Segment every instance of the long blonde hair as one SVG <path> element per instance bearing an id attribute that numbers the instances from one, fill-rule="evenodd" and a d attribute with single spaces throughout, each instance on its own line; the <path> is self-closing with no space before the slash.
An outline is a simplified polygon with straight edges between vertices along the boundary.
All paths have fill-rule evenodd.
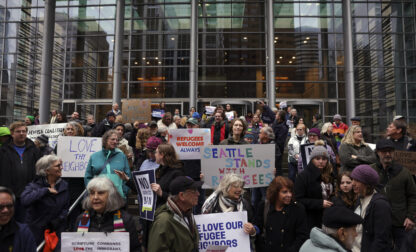
<path id="1" fill-rule="evenodd" d="M 345 135 L 341 141 L 341 145 L 342 144 L 346 143 L 344 144 L 356 145 L 353 135 L 353 134 L 358 128 L 361 129 L 362 129 L 361 126 L 356 125 L 352 125 L 347 131 Z M 360 145 L 367 145 L 364 141 L 364 139 L 362 139 Z"/>

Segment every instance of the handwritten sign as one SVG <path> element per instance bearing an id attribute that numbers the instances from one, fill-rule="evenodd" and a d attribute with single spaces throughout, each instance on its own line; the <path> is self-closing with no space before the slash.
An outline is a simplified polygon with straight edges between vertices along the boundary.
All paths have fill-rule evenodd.
<path id="1" fill-rule="evenodd" d="M 414 175 L 416 175 L 416 152 L 404 151 L 397 151 L 396 149 L 394 156 L 394 160 L 398 163 L 404 167 L 405 167 Z"/>
<path id="2" fill-rule="evenodd" d="M 28 128 L 27 136 L 30 140 L 34 141 L 37 137 L 43 134 L 45 134 L 49 139 L 49 145 L 53 150 L 55 147 L 57 142 L 58 136 L 62 135 L 62 133 L 66 125 L 66 123 L 61 123 L 57 124 L 54 124 L 36 125 L 26 127 Z"/>
<path id="3" fill-rule="evenodd" d="M 234 118 L 234 112 L 232 111 L 230 112 L 225 112 L 226 118 L 227 116 L 228 121 L 232 121 Z"/>
<path id="4" fill-rule="evenodd" d="M 88 164 L 89 159 L 92 154 L 102 149 L 102 138 L 84 137 L 76 137 L 60 136 L 58 139 L 58 145 L 57 154 L 62 160 L 63 164 L 62 177 L 83 177 Z"/>
<path id="5" fill-rule="evenodd" d="M 250 252 L 250 242 L 249 235 L 244 232 L 243 226 L 247 221 L 247 211 L 237 212 L 220 213 L 197 215 L 195 217 L 199 235 L 199 252 L 206 252 L 209 247 L 213 245 L 218 246 L 228 246 L 227 252 Z"/>
<path id="6" fill-rule="evenodd" d="M 216 108 L 215 106 L 205 106 L 206 114 L 208 115 L 212 115 L 214 112 Z"/>
<path id="7" fill-rule="evenodd" d="M 193 128 L 189 129 L 169 129 L 169 141 L 175 149 L 176 152 L 181 160 L 200 159 L 201 157 L 201 150 L 200 150 L 202 146 L 207 146 L 211 144 L 211 136 L 210 129 L 204 129 Z"/>
<path id="8" fill-rule="evenodd" d="M 62 232 L 61 237 L 61 252 L 86 251 L 90 251 L 94 252 L 103 251 L 130 251 L 130 240 L 128 232 L 113 232 L 109 233 L 99 232 Z"/>
<path id="9" fill-rule="evenodd" d="M 122 109 L 123 119 L 128 122 L 133 122 L 137 120 L 137 121 L 142 122 L 147 122 L 151 121 L 151 101 L 148 99 L 144 100 L 136 99 L 131 99 L 127 100 L 123 100 L 122 107 Z"/>
<path id="10" fill-rule="evenodd" d="M 155 176 L 155 170 L 148 170 L 146 171 L 136 171 L 132 172 L 134 180 L 138 192 L 138 197 L 140 217 L 147 220 L 154 221 L 154 214 L 156 206 L 156 195 L 151 188 L 151 183 L 156 183 Z"/>
<path id="11" fill-rule="evenodd" d="M 220 181 L 225 174 L 232 173 L 240 175 L 245 182 L 245 187 L 250 188 L 267 186 L 274 178 L 273 170 L 275 167 L 275 144 L 260 144 L 256 145 L 220 145 L 203 147 L 201 157 L 201 167 L 202 173 L 205 175 L 204 188 L 212 188 L 218 186 Z"/>

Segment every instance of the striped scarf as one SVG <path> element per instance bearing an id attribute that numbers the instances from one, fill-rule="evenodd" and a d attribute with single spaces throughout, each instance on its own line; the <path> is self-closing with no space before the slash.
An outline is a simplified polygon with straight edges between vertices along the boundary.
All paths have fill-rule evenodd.
<path id="1" fill-rule="evenodd" d="M 112 232 L 126 232 L 123 221 L 121 217 L 121 212 L 122 211 L 118 210 L 114 213 L 113 219 L 113 223 L 114 231 Z M 78 225 L 77 232 L 88 232 L 90 224 L 90 215 L 88 211 L 86 210 L 83 214 L 83 215 Z"/>

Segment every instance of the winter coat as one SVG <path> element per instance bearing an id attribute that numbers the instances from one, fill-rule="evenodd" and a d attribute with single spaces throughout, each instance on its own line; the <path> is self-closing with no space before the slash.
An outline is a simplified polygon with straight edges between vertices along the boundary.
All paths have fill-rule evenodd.
<path id="1" fill-rule="evenodd" d="M 300 203 L 302 203 L 305 208 L 307 220 L 308 230 L 309 231 L 314 227 L 321 227 L 322 222 L 323 210 L 323 200 L 321 182 L 321 173 L 318 168 L 314 166 L 312 162 L 310 162 L 304 171 L 299 174 L 295 182 L 295 188 L 294 186 L 295 196 L 296 200 Z"/>
<path id="2" fill-rule="evenodd" d="M 373 164 L 372 167 L 378 172 L 380 184 L 378 188 L 380 193 L 384 194 L 390 202 L 392 210 L 392 225 L 395 227 L 403 227 L 404 219 L 408 218 L 414 222 L 416 222 L 416 185 L 410 172 L 405 168 L 398 164 L 393 163 L 387 170 L 383 168 L 381 164 Z"/>
<path id="3" fill-rule="evenodd" d="M 285 207 L 280 211 L 276 211 L 272 205 L 267 204 L 263 201 L 258 208 L 255 223 L 259 229 L 262 236 L 257 236 L 256 252 L 287 252 L 298 251 L 304 242 L 309 236 L 306 223 L 306 215 L 304 207 L 302 205 L 295 202 Z M 264 217 L 265 212 L 267 215 L 266 222 Z M 265 211 L 265 206 L 269 208 L 266 213 Z M 262 244 L 259 244 L 262 240 Z M 264 249 L 260 248 L 264 247 Z"/>
<path id="4" fill-rule="evenodd" d="M 399 139 L 395 140 L 391 138 L 389 138 L 393 143 L 394 147 L 395 145 L 395 150 L 406 151 L 416 151 L 416 140 L 408 136 L 404 136 Z"/>
<path id="5" fill-rule="evenodd" d="M 392 214 L 390 205 L 386 197 L 379 193 L 375 193 L 370 201 L 369 205 L 367 207 L 364 219 L 363 226 L 361 245 L 361 251 L 375 252 L 392 251 L 391 249 L 392 241 L 390 236 L 391 230 L 391 225 L 392 221 L 391 216 Z M 358 204 L 361 201 L 357 201 Z"/>
<path id="6" fill-rule="evenodd" d="M 211 129 L 211 142 L 213 145 L 217 145 L 222 141 L 225 139 L 227 139 L 229 135 L 229 129 L 228 122 L 224 120 L 218 124 L 214 122 L 210 127 Z"/>
<path id="7" fill-rule="evenodd" d="M 254 143 L 258 143 L 259 139 L 259 135 L 260 131 L 263 127 L 263 124 L 261 123 L 256 123 L 258 124 L 253 123 L 251 124 L 250 124 L 247 130 L 247 134 L 250 134 L 254 136 L 253 144 Z"/>
<path id="8" fill-rule="evenodd" d="M 198 230 L 195 224 L 192 232 L 188 226 L 177 213 L 173 212 L 165 203 L 155 211 L 155 218 L 150 231 L 149 238 L 148 252 L 196 252 L 198 251 L 199 239 Z M 192 214 L 190 218 L 193 218 Z"/>
<path id="9" fill-rule="evenodd" d="M 339 133 L 343 136 L 346 132 L 348 130 L 348 126 L 344 123 L 342 122 L 341 121 L 339 125 L 337 125 L 334 121 L 332 125 L 333 127 L 333 132 L 335 132 Z"/>
<path id="10" fill-rule="evenodd" d="M 106 118 L 96 126 L 94 128 L 92 132 L 92 136 L 95 137 L 102 137 L 106 131 L 113 129 L 114 124 L 110 123 Z"/>
<path id="11" fill-rule="evenodd" d="M 70 196 L 69 197 L 68 185 L 65 181 L 61 180 L 55 185 L 55 189 L 59 193 L 55 194 L 50 193 L 48 188 L 50 187 L 45 177 L 37 176 L 34 181 L 27 185 L 21 195 L 21 201 L 23 206 L 27 208 L 25 223 L 27 223 L 32 231 L 38 244 L 44 239 L 44 231 L 48 228 L 57 232 L 58 236 L 66 227 L 66 217 L 68 213 Z"/>
<path id="12" fill-rule="evenodd" d="M 322 129 L 323 125 L 324 124 L 322 119 L 317 120 L 315 123 L 313 123 L 311 128 L 316 128 L 320 130 Z"/>
<path id="13" fill-rule="evenodd" d="M 17 222 L 12 218 L 9 223 L 3 226 L 0 232 L 0 251 L 32 252 L 35 252 L 37 248 L 35 239 L 28 225 Z"/>
<path id="14" fill-rule="evenodd" d="M 49 145 L 45 145 L 45 146 L 39 148 L 41 157 L 46 156 L 44 155 L 49 155 L 54 154 L 54 149 L 52 149 Z"/>
<path id="15" fill-rule="evenodd" d="M 369 165 L 377 162 L 377 159 L 375 154 L 369 146 L 364 144 L 360 144 L 360 146 L 349 144 L 344 143 L 340 145 L 339 150 L 339 154 L 341 163 L 341 167 L 342 171 L 351 171 L 357 166 L 361 164 L 369 164 Z M 354 155 L 358 157 L 355 159 L 350 156 Z"/>
<path id="16" fill-rule="evenodd" d="M 274 123 L 276 115 L 270 108 L 268 105 L 264 105 L 266 106 L 263 106 L 263 111 L 261 117 L 261 118 L 264 124 L 265 123 L 270 124 Z"/>
<path id="17" fill-rule="evenodd" d="M 285 122 L 282 122 L 274 121 L 273 125 L 272 123 L 272 128 L 275 135 L 275 139 L 276 147 L 275 145 L 276 151 L 276 156 L 282 156 L 284 151 L 284 148 L 287 136 L 288 136 L 288 128 Z"/>
<path id="18" fill-rule="evenodd" d="M 331 146 L 332 149 L 337 156 L 338 153 L 337 143 L 335 137 L 335 136 L 331 134 L 332 135 L 328 135 L 327 133 L 325 133 L 321 135 L 322 139 L 323 140 L 330 146 Z"/>
<path id="19" fill-rule="evenodd" d="M 101 217 L 93 210 L 89 211 L 90 217 L 90 222 L 88 232 L 114 232 L 114 215 L 115 211 L 111 212 L 105 212 Z M 121 217 L 125 230 L 129 233 L 130 241 L 130 252 L 136 252 L 140 251 L 140 244 L 138 238 L 138 233 L 136 229 L 135 221 L 131 215 L 127 212 L 123 210 L 119 210 L 121 211 Z M 83 213 L 77 217 L 73 232 L 76 232 L 79 224 L 83 216 Z"/>
<path id="20" fill-rule="evenodd" d="M 219 145 L 240 145 L 249 144 L 242 138 L 240 138 L 239 142 L 235 142 L 232 136 L 228 137 L 230 138 L 225 139 L 219 143 L 221 144 Z"/>
<path id="21" fill-rule="evenodd" d="M 159 184 L 162 190 L 162 196 L 157 195 L 156 208 L 157 208 L 165 203 L 166 203 L 168 197 L 170 193 L 170 184 L 173 180 L 175 178 L 179 176 L 183 176 L 184 175 L 183 168 L 172 168 L 167 166 L 163 166 L 161 165 L 156 171 L 156 183 Z"/>
<path id="22" fill-rule="evenodd" d="M 85 186 L 87 186 L 90 180 L 97 176 L 101 174 L 107 174 L 107 170 L 106 167 L 103 167 L 107 159 L 108 152 L 111 152 L 109 158 L 111 158 L 110 163 L 109 161 L 111 174 L 115 174 L 114 170 L 122 171 L 129 177 L 131 177 L 130 169 L 128 163 L 127 158 L 122 151 L 117 148 L 113 150 L 107 150 L 103 148 L 101 151 L 96 152 L 92 154 L 89 160 L 87 168 L 85 172 L 84 179 Z M 124 182 L 122 188 L 125 198 L 127 195 L 129 190 L 128 185 L 127 187 Z"/>
<path id="23" fill-rule="evenodd" d="M 0 186 L 4 186 L 9 188 L 13 190 L 14 194 L 19 198 L 25 187 L 29 183 L 35 178 L 36 168 L 35 170 L 35 165 L 38 160 L 41 156 L 39 150 L 30 139 L 26 138 L 25 143 L 26 149 L 24 150 L 23 157 L 22 161 L 18 153 L 14 148 L 13 140 L 8 142 L 9 143 L 3 145 L 0 149 Z"/>
<path id="24" fill-rule="evenodd" d="M 161 119 L 157 121 L 157 125 L 159 129 L 160 128 L 164 126 L 169 129 L 177 129 L 177 125 L 174 123 L 173 122 L 169 125 L 165 125 L 162 121 L 162 119 Z"/>
<path id="25" fill-rule="evenodd" d="M 184 168 L 184 175 L 192 178 L 199 181 L 200 180 L 201 168 L 201 161 L 200 159 L 196 160 L 184 160 L 182 161 L 184 165 L 183 170 Z"/>
<path id="26" fill-rule="evenodd" d="M 306 143 L 306 135 L 302 136 L 300 140 L 296 134 L 294 134 L 290 139 L 288 142 L 288 162 L 295 163 L 297 164 L 298 160 L 296 157 L 297 154 L 298 156 L 299 159 L 300 151 L 300 147 L 301 145 Z"/>
<path id="27" fill-rule="evenodd" d="M 337 252 L 346 252 L 350 251 L 348 250 L 339 242 L 333 237 L 326 234 L 319 228 L 315 227 L 316 228 L 313 228 L 310 234 L 310 239 L 305 242 L 300 249 L 299 252 L 332 252 L 330 251 Z"/>

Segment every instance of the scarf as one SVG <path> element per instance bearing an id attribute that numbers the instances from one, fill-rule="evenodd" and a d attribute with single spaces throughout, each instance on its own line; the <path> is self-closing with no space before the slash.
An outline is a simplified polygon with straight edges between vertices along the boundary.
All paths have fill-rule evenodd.
<path id="1" fill-rule="evenodd" d="M 223 196 L 222 194 L 216 191 L 209 196 L 205 202 L 202 207 L 202 214 L 205 214 L 212 213 L 217 202 L 218 202 L 220 207 L 223 212 L 231 212 L 235 210 L 233 209 L 237 209 L 237 211 L 243 211 L 243 205 L 242 196 L 238 201 L 232 200 Z"/>
<path id="2" fill-rule="evenodd" d="M 189 230 L 191 234 L 194 234 L 194 226 L 196 225 L 191 210 L 185 213 L 181 211 L 174 201 L 173 201 L 171 197 L 168 197 L 167 203 L 167 207 L 174 213 L 174 217 L 173 218 Z"/>
<path id="3" fill-rule="evenodd" d="M 114 213 L 113 222 L 114 232 L 126 232 L 123 221 L 121 217 L 121 212 L 122 211 L 118 210 Z M 88 232 L 90 224 L 90 215 L 87 209 L 83 214 L 83 215 L 78 225 L 77 232 Z"/>

